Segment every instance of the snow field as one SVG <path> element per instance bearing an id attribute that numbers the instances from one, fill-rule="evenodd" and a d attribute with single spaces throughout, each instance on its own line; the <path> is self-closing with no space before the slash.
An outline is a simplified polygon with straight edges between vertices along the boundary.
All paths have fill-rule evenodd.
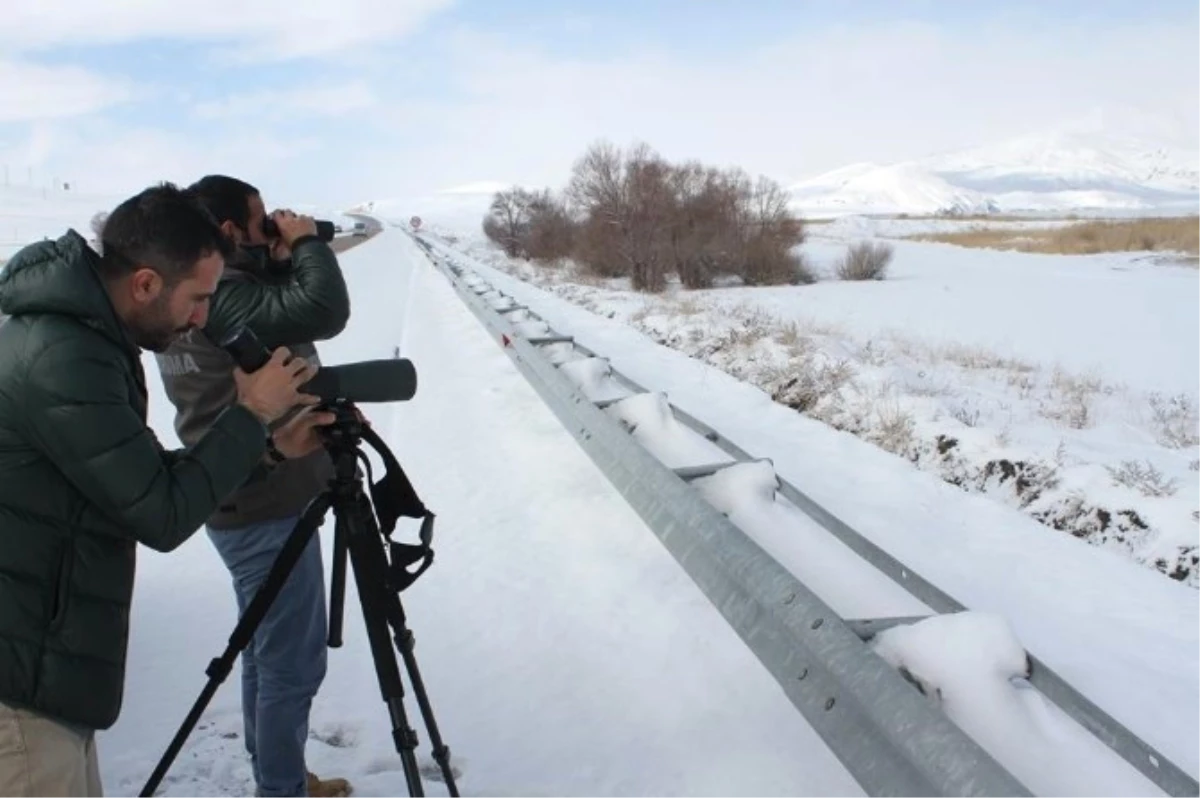
<path id="1" fill-rule="evenodd" d="M 532 308 L 558 333 L 573 335 L 583 345 L 612 358 L 612 364 L 633 380 L 667 393 L 673 404 L 718 429 L 756 456 L 768 457 L 778 471 L 866 536 L 978 613 L 994 613 L 1006 619 L 1019 642 L 1110 713 L 1194 775 L 1196 767 L 1196 592 L 1112 553 L 1054 533 L 1016 510 L 978 495 L 965 494 L 865 441 L 840 433 L 773 402 L 759 390 L 698 360 L 657 343 L 631 328 L 617 312 L 612 319 L 550 294 L 469 256 L 458 259 L 515 300 Z M 1030 748 L 1021 767 L 1031 781 L 1062 786 L 1055 778 L 1079 779 L 1073 788 L 1083 792 L 1155 791 L 1108 775 L 1092 783 L 1085 773 L 1103 772 L 1106 763 L 1081 768 L 1076 776 L 1056 776 L 1045 759 Z M 1026 710 L 1023 738 L 1042 741 L 1041 750 L 1058 750 L 1067 759 L 1085 757 L 1090 740 L 1064 737 L 1055 722 L 1034 723 L 1049 706 Z M 556 362 L 572 362 L 566 344 L 546 348 Z M 796 535 L 779 535 L 805 559 Z M 584 381 L 605 373 L 602 366 L 588 366 Z M 1141 778 L 1118 761 L 1117 769 L 1135 781 Z M 854 583 L 853 574 L 842 575 L 849 591 Z M 764 506 L 742 495 L 746 507 Z M 1076 724 L 1063 722 L 1062 728 L 1080 732 Z M 494 303 L 506 306 L 509 301 L 497 296 Z M 1056 741 L 1046 749 L 1042 736 Z M 1164 699 L 1172 693 L 1179 704 Z"/>
<path id="2" fill-rule="evenodd" d="M 326 363 L 390 356 L 395 345 L 416 362 L 422 385 L 410 404 L 366 408 L 439 518 L 436 565 L 405 596 L 427 687 L 466 793 L 858 794 L 858 789 L 704 599 L 611 490 L 452 295 L 421 269 L 420 252 L 394 232 L 342 256 L 356 296 L 352 331 L 321 349 Z M 1196 593 L 1129 574 L 1123 561 L 1136 547 L 1082 554 L 1076 541 L 1046 541 L 1003 509 L 951 494 L 864 447 L 763 406 L 761 392 L 734 385 L 713 368 L 648 351 L 645 339 L 571 312 L 537 291 L 523 297 L 569 329 L 628 345 L 606 349 L 625 372 L 665 393 L 628 399 L 610 407 L 653 452 L 684 465 L 714 461 L 665 410 L 665 395 L 769 458 L 695 481 L 697 488 L 846 616 L 892 614 L 908 597 L 847 553 L 773 491 L 773 464 L 855 526 L 978 611 L 878 635 L 879 652 L 942 692 L 944 708 L 1045 792 L 1059 794 L 1153 794 L 1080 738 L 1021 687 L 1014 652 L 1023 644 L 1195 776 L 1197 770 Z M 1094 257 L 1112 284 L 1074 301 L 1113 320 L 1106 331 L 1091 312 L 1072 319 L 1058 331 L 1003 328 L 1004 314 L 978 328 L 997 292 L 966 291 L 948 279 L 961 264 L 931 258 L 938 245 L 914 245 L 955 298 L 897 317 L 910 297 L 887 296 L 844 328 L 846 307 L 831 290 L 793 321 L 825 326 L 812 334 L 825 361 L 853 358 L 865 393 L 888 385 L 959 386 L 979 370 L 957 364 L 994 345 L 1013 363 L 1032 347 L 1049 345 L 1064 368 L 1036 364 L 1034 388 L 1050 411 L 1068 403 L 1078 362 L 1105 365 L 1089 411 L 1111 423 L 1079 431 L 998 423 L 998 415 L 1042 417 L 1040 406 L 1013 411 L 1005 374 L 919 412 L 892 388 L 897 414 L 914 413 L 921 437 L 947 433 L 937 413 L 980 417 L 952 428 L 961 450 L 992 459 L 1004 431 L 1010 460 L 1041 458 L 1065 444 L 1066 492 L 1093 496 L 1126 461 L 1150 463 L 1179 492 L 1136 507 L 1158 532 L 1157 551 L 1169 551 L 1171 523 L 1196 506 L 1188 449 L 1172 459 L 1162 453 L 1153 412 L 1129 385 L 1153 385 L 1165 397 L 1194 388 L 1194 327 L 1178 310 L 1195 285 L 1128 257 Z M 142 552 L 125 714 L 101 739 L 102 770 L 109 793 L 137 792 L 204 682 L 203 667 L 222 649 L 236 619 L 228 577 L 202 532 L 174 554 Z M 358 616 L 350 581 L 345 648 L 330 652 L 330 675 L 316 703 L 309 747 L 314 771 L 351 777 L 359 795 L 404 793 L 404 785 Z M 219 693 L 168 778 L 168 794 L 246 794 L 251 784 L 241 745 L 236 670 Z M 643 297 L 562 285 L 560 292 L 624 321 L 645 309 Z M 577 380 L 623 396 L 604 376 L 605 362 L 577 360 L 568 344 L 546 347 Z M 87 199 L 35 221 L 41 235 L 61 234 L 65 212 L 82 232 L 98 206 Z M 147 359 L 153 423 L 167 445 L 176 445 L 153 359 Z M 1126 301 L 1136 283 L 1117 281 L 1127 273 L 1177 281 L 1140 306 Z M 409 721 L 419 733 L 427 789 L 438 795 L 423 724 L 410 694 Z M 1095 346 L 1072 348 L 1068 334 L 1079 321 L 1102 335 Z M 869 373 L 870 363 L 906 356 L 901 375 Z M 931 358 L 939 332 L 967 356 Z M 729 361 L 778 356 L 761 346 L 734 348 Z M 842 251 L 837 236 L 814 246 L 819 261 Z M 1129 506 L 1138 490 L 1116 488 L 1111 506 Z M 955 308 L 962 326 L 938 327 L 946 307 Z M 449 530 L 482 526 L 494 534 L 457 537 Z M 0 216 L 31 215 L 26 197 Z M 1151 327 L 1131 311 L 1161 311 Z M 729 333 L 718 317 L 704 320 L 717 335 Z M 534 322 L 521 334 L 545 334 L 548 325 Z M 881 328 L 886 348 L 866 351 Z M 640 327 L 657 338 L 652 311 Z M 1029 273 L 1050 271 L 1026 259 Z"/>
<path id="3" fill-rule="evenodd" d="M 1156 794 L 1159 789 L 1028 685 L 1025 651 L 1002 617 L 986 613 L 965 612 L 886 630 L 876 636 L 872 646 L 891 663 L 916 680 L 951 717 L 1037 794 Z M 769 461 L 738 464 L 693 482 L 705 499 L 738 525 L 844 618 L 878 618 L 928 615 L 930 609 L 852 552 L 775 492 L 778 480 Z M 605 409 L 668 468 L 701 466 L 728 460 L 728 454 L 676 420 L 662 393 L 632 394 L 613 378 L 610 360 L 576 352 L 572 360 L 565 344 L 554 344 L 559 368 L 592 401 L 616 400 Z M 540 336 L 557 331 L 525 310 L 512 313 L 517 336 Z M 471 275 L 463 279 L 496 310 L 518 304 Z"/>
<path id="4" fill-rule="evenodd" d="M 621 320 L 655 340 L 751 383 L 779 402 L 870 441 L 965 490 L 981 492 L 1020 509 L 1052 528 L 1081 538 L 1190 585 L 1200 585 L 1196 514 L 1200 501 L 1200 415 L 1197 271 L 1161 266 L 1129 254 L 1070 257 L 970 250 L 941 245 L 900 241 L 887 281 L 870 283 L 821 282 L 814 285 L 686 291 L 673 286 L 662 296 L 639 295 L 619 280 L 578 282 L 570 268 L 552 269 L 509 260 L 482 243 L 459 243 L 464 252 L 600 315 Z M 819 225 L 801 252 L 826 273 L 851 241 L 882 231 L 894 235 L 901 220 L 860 220 Z"/>

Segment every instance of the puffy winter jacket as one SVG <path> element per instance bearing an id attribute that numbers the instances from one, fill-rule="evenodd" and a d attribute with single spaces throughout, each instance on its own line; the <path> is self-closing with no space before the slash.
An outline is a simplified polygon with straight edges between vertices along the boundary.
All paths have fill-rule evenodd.
<path id="1" fill-rule="evenodd" d="M 293 256 L 287 268 L 269 269 L 263 248 L 242 251 L 242 257 L 229 261 L 210 306 L 206 327 L 184 334 L 165 352 L 155 356 L 166 394 L 176 409 L 175 432 L 185 445 L 200 439 L 225 407 L 237 399 L 232 357 L 217 345 L 228 333 L 244 325 L 250 329 L 269 350 L 285 345 L 293 355 L 321 365 L 314 341 L 331 338 L 343 331 L 350 316 L 350 298 L 337 258 L 329 245 L 315 236 L 306 236 L 293 243 Z M 225 501 L 206 522 L 215 532 L 299 515 L 334 475 L 333 461 L 323 448 L 305 457 L 289 460 L 257 473 Z"/>
<path id="2" fill-rule="evenodd" d="M 122 701 L 130 608 L 137 542 L 163 552 L 179 547 L 251 472 L 264 453 L 266 429 L 254 415 L 238 404 L 226 409 L 206 436 L 188 450 L 165 451 L 147 425 L 147 397 L 139 350 L 120 321 L 95 268 L 99 257 L 73 229 L 58 240 L 33 243 L 14 256 L 0 274 L 0 346 L 0 701 L 90 729 L 106 729 L 116 721 Z"/>

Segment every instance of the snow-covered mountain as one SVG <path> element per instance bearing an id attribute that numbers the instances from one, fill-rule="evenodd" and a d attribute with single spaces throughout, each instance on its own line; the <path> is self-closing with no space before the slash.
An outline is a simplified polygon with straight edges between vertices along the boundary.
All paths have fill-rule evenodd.
<path id="1" fill-rule="evenodd" d="M 906 213 L 936 213 L 941 212 L 984 213 L 996 210 L 994 202 L 984 194 L 975 190 L 954 185 L 916 162 L 904 162 L 893 165 L 882 166 L 866 163 L 844 167 L 790 187 L 794 205 L 800 208 L 839 212 Z"/>
<path id="2" fill-rule="evenodd" d="M 1059 211 L 1092 209 L 1127 210 L 1183 209 L 1197 207 L 1200 188 L 1200 154 L 1176 145 L 1119 134 L 1067 128 L 890 165 L 854 164 L 790 186 L 794 205 L 800 210 L 826 212 L 914 213 L 1020 211 Z"/>
<path id="3" fill-rule="evenodd" d="M 1079 133 L 1052 133 L 1021 137 L 996 145 L 965 150 L 925 159 L 924 165 L 956 183 L 991 192 L 1010 190 L 1124 190 L 1133 193 L 1159 192 L 1176 193 L 1196 192 L 1200 186 L 1196 155 L 1170 147 L 1126 138 L 1093 136 Z"/>

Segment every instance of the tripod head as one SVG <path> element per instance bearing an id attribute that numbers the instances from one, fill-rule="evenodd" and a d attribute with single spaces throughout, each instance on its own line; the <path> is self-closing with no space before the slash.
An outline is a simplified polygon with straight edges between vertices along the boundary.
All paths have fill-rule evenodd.
<path id="1" fill-rule="evenodd" d="M 314 409 L 318 411 L 335 413 L 335 421 L 330 425 L 318 428 L 318 432 L 324 442 L 325 447 L 336 460 L 338 454 L 357 450 L 361 442 L 365 425 L 354 404 L 348 400 L 340 399 L 317 405 Z"/>

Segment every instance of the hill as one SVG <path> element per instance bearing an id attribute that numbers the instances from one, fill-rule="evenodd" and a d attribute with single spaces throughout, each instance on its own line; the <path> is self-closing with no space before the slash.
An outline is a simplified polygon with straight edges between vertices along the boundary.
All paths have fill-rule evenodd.
<path id="1" fill-rule="evenodd" d="M 1100 211 L 1175 213 L 1196 211 L 1200 177 L 1198 153 L 1174 143 L 1097 130 L 1062 129 L 888 165 L 854 164 L 790 185 L 794 207 L 806 213 L 955 213 Z"/>

